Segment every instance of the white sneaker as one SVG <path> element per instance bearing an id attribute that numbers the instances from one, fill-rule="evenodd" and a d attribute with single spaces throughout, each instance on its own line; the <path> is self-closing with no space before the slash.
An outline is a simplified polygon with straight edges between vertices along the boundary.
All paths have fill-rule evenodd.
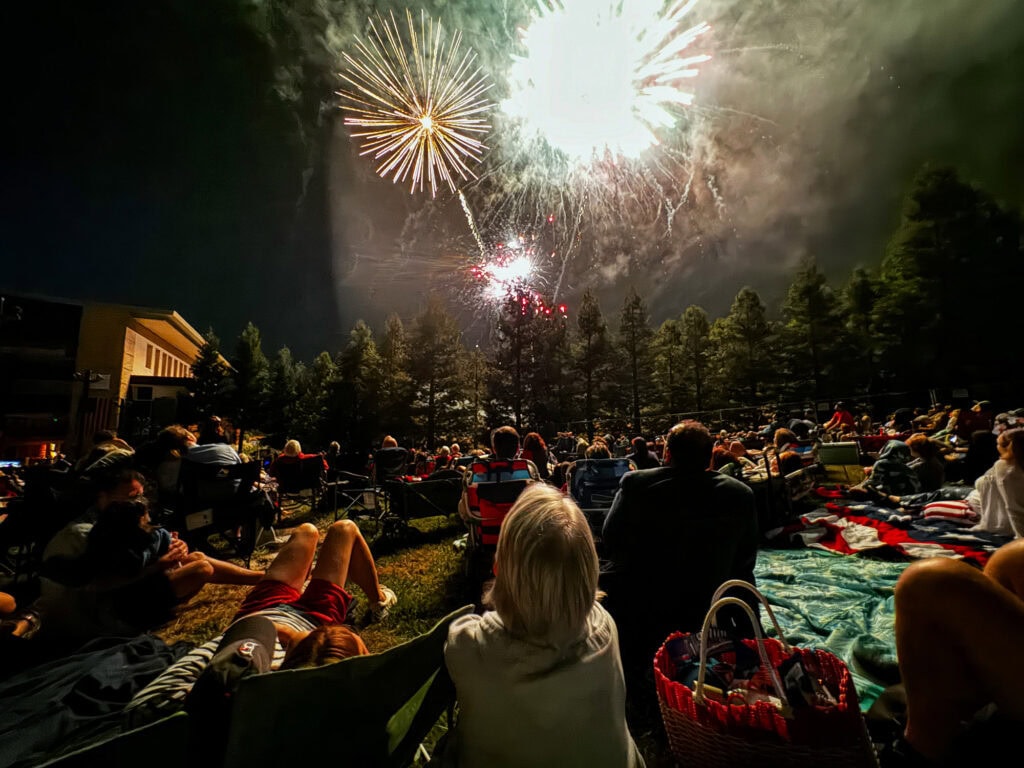
<path id="1" fill-rule="evenodd" d="M 379 585 L 380 592 L 385 597 L 382 601 L 370 604 L 370 610 L 374 621 L 381 621 L 387 618 L 390 613 L 390 608 L 396 604 L 398 600 L 397 596 L 393 590 L 383 585 Z"/>

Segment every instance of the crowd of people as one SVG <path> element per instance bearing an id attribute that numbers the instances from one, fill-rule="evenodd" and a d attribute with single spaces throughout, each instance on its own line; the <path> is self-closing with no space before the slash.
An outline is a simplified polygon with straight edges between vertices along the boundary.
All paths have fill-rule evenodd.
<path id="1" fill-rule="evenodd" d="M 866 438 L 872 460 L 850 492 L 917 511 L 951 504 L 980 529 L 1024 539 L 1024 418 L 1018 412 L 995 414 L 989 402 L 966 408 L 900 409 L 870 428 L 842 402 L 822 425 L 810 411 L 771 415 L 765 424 L 712 431 L 697 421 L 678 422 L 665 435 L 582 438 L 562 432 L 549 445 L 540 434 L 502 426 L 491 434 L 490 444 L 463 452 L 458 442 L 427 451 L 405 449 L 387 435 L 366 470 L 374 475 L 390 461 L 393 471 L 424 479 L 446 471 L 464 478 L 460 514 L 469 529 L 479 524 L 473 502 L 473 462 L 520 462 L 523 487 L 504 515 L 479 610 L 452 623 L 444 656 L 459 701 L 459 720 L 445 751 L 457 765 L 643 765 L 630 731 L 635 717 L 650 717 L 655 705 L 650 659 L 671 631 L 698 631 L 715 590 L 728 579 L 753 583 L 761 532 L 750 479 L 757 473 L 787 474 L 805 467 L 818 443 Z M 4 629 L 13 636 L 47 638 L 66 649 L 90 637 L 151 631 L 211 582 L 251 587 L 220 643 L 230 645 L 244 635 L 265 637 L 274 670 L 324 664 L 368 652 L 351 623 L 352 583 L 367 597 L 372 619 L 385 620 L 398 598 L 377 576 L 373 555 L 355 522 L 333 522 L 324 537 L 309 523 L 294 528 L 266 571 L 254 570 L 192 550 L 167 524 L 184 463 L 233 464 L 244 461 L 212 421 L 198 436 L 178 424 L 167 427 L 151 442 L 136 449 L 112 435 L 99 435 L 93 452 L 71 467 L 61 495 L 66 524 L 54 532 L 42 556 L 40 597 L 26 610 L 0 592 Z M 983 572 L 961 562 L 934 560 L 909 565 L 896 588 L 896 640 L 907 700 L 906 745 L 923 760 L 942 760 L 949 754 L 958 726 L 980 708 L 995 705 L 1009 718 L 1024 720 L 1017 693 L 1024 674 L 1009 643 L 1024 623 L 1024 550 L 1017 540 L 997 552 Z M 624 461 L 613 500 L 597 522 L 582 511 L 572 482 L 578 459 Z M 201 687 L 210 657 L 185 657 L 147 688 L 132 706 L 150 706 L 172 698 L 172 686 Z M 266 469 L 267 483 L 288 464 L 315 457 L 291 439 Z M 743 637 L 753 631 L 744 613 L 725 615 L 724 624 Z M 341 446 L 335 443 L 321 457 L 324 473 L 340 467 Z M 261 488 L 253 486 L 253 504 L 274 506 Z M 586 740 L 565 740 L 562 733 L 588 733 Z"/>

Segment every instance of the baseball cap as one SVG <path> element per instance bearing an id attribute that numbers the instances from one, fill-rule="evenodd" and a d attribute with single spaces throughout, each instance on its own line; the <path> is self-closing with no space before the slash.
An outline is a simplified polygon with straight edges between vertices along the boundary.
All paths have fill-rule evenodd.
<path id="1" fill-rule="evenodd" d="M 264 616 L 255 615 L 246 617 L 235 622 L 228 628 L 209 663 L 200 675 L 185 700 L 185 708 L 191 714 L 213 719 L 227 715 L 231 700 L 242 680 L 249 676 L 270 671 L 278 632 L 272 621 Z"/>

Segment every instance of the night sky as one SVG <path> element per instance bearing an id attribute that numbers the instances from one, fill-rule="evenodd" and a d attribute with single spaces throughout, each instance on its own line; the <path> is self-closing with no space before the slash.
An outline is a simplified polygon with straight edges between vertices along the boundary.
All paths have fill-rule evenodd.
<path id="1" fill-rule="evenodd" d="M 260 326 L 268 353 L 286 343 L 301 358 L 340 347 L 358 317 L 379 329 L 388 312 L 410 320 L 433 290 L 447 296 L 471 339 L 486 336 L 488 315 L 461 278 L 473 248 L 459 203 L 447 190 L 433 200 L 377 178 L 346 133 L 333 89 L 339 86 L 307 26 L 286 35 L 289 15 L 280 9 L 334 8 L 328 46 L 349 46 L 371 7 L 404 9 L 385 0 L 293 3 L 148 1 L 50 4 L 3 9 L 6 135 L 3 167 L 0 289 L 173 308 L 201 330 L 211 325 L 229 348 L 247 320 Z M 714 56 L 695 81 L 696 105 L 678 127 L 698 156 L 693 192 L 667 229 L 655 210 L 604 210 L 593 196 L 584 205 L 582 247 L 570 253 L 560 297 L 572 304 L 587 286 L 597 289 L 607 316 L 614 317 L 630 284 L 647 297 L 656 324 L 696 302 L 718 317 L 743 285 L 752 285 L 773 306 L 802 254 L 813 253 L 834 282 L 842 282 L 854 265 L 877 266 L 911 178 L 925 162 L 948 164 L 1013 208 L 1024 204 L 1024 26 L 1014 0 L 704 0 L 696 13 L 714 26 L 705 48 Z M 460 28 L 500 90 L 525 0 L 436 0 L 411 3 Z M 502 120 L 498 115 L 481 170 L 484 181 L 465 186 L 467 198 L 493 242 L 530 217 L 494 213 L 510 188 L 536 177 L 511 171 Z M 547 236 L 564 245 L 567 223 L 557 219 Z M 570 214 L 584 204 L 564 190 Z"/>

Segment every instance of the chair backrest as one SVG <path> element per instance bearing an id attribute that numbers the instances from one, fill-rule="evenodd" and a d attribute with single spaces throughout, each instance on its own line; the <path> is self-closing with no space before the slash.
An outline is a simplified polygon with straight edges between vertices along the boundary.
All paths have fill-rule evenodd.
<path id="1" fill-rule="evenodd" d="M 580 459 L 576 461 L 572 474 L 570 493 L 582 508 L 610 507 L 618 488 L 622 475 L 637 468 L 629 459 L 621 458 L 611 459 Z"/>
<path id="2" fill-rule="evenodd" d="M 380 483 L 386 480 L 395 480 L 405 476 L 408 471 L 408 450 L 401 447 L 379 449 L 374 453 L 373 474 L 375 482 Z"/>
<path id="3" fill-rule="evenodd" d="M 191 739 L 188 715 L 182 710 L 165 718 L 138 728 L 117 733 L 41 764 L 47 768 L 94 768 L 98 766 L 146 766 L 150 768 L 178 768 L 191 764 L 190 753 Z"/>
<path id="4" fill-rule="evenodd" d="M 819 445 L 817 454 L 819 462 L 824 465 L 837 466 L 860 465 L 860 453 L 858 443 L 854 441 L 844 442 L 823 443 Z"/>
<path id="5" fill-rule="evenodd" d="M 275 469 L 279 492 L 286 494 L 296 494 L 306 490 L 315 490 L 321 487 L 326 481 L 326 472 L 324 468 L 324 459 L 319 455 L 309 455 L 292 462 L 278 462 Z"/>
<path id="6" fill-rule="evenodd" d="M 247 495 L 260 477 L 260 465 L 256 462 L 250 462 L 234 464 L 206 464 L 190 461 L 186 459 L 182 460 L 179 478 L 179 483 L 181 498 L 185 505 L 186 511 L 190 511 L 236 500 Z"/>
<path id="7" fill-rule="evenodd" d="M 471 604 L 450 613 L 426 633 L 381 653 L 351 658 L 325 666 L 251 676 L 242 681 L 234 698 L 224 768 L 251 768 L 256 765 L 305 765 L 340 764 L 372 768 L 411 765 L 420 743 L 454 700 L 455 691 L 445 666 L 443 651 L 451 621 L 474 611 Z"/>
<path id="8" fill-rule="evenodd" d="M 496 547 L 502 522 L 521 493 L 534 480 L 527 461 L 522 459 L 505 460 L 497 459 L 479 459 L 470 466 L 471 479 L 466 489 L 467 502 L 471 515 L 479 520 L 480 543 L 487 548 Z"/>

